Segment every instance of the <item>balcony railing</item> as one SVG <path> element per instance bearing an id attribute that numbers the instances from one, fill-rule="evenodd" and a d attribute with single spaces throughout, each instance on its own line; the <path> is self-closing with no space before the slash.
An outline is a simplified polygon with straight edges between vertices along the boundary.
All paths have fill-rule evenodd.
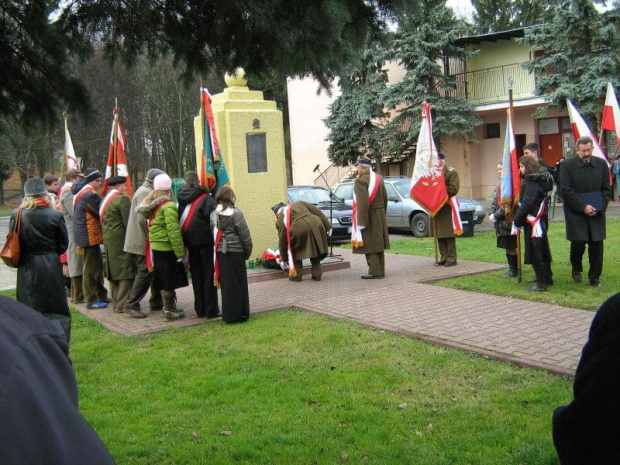
<path id="1" fill-rule="evenodd" d="M 535 79 L 534 75 L 523 68 L 521 63 L 508 65 L 452 75 L 456 78 L 456 90 L 448 94 L 452 96 L 460 96 L 466 98 L 475 105 L 500 102 L 508 100 L 508 82 L 509 78 L 513 78 L 513 99 L 517 100 L 535 97 Z"/>

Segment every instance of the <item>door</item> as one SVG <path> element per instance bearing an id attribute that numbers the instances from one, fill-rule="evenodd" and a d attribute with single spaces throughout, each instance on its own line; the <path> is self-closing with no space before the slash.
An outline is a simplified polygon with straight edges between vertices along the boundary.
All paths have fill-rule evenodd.
<path id="1" fill-rule="evenodd" d="M 541 152 L 540 156 L 548 165 L 553 167 L 562 156 L 562 133 L 557 133 L 555 134 L 545 134 L 539 136 Z"/>

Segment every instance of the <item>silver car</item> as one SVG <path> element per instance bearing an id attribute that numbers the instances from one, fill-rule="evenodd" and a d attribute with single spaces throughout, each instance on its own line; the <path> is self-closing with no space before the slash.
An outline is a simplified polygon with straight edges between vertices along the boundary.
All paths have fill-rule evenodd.
<path id="1" fill-rule="evenodd" d="M 406 177 L 384 177 L 384 183 L 388 196 L 387 219 L 389 228 L 410 229 L 416 237 L 428 237 L 430 230 L 430 218 L 428 213 L 425 209 L 409 196 L 411 180 Z M 460 212 L 464 230 L 463 236 L 472 236 L 474 231 L 474 223 L 480 224 L 486 215 L 481 203 L 468 198 L 458 197 L 460 205 Z M 348 204 L 352 204 L 354 181 L 347 181 L 336 187 L 334 194 Z"/>

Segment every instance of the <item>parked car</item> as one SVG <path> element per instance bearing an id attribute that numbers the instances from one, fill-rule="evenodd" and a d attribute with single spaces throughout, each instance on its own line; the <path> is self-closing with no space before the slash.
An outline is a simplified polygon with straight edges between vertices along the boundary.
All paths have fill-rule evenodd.
<path id="1" fill-rule="evenodd" d="M 416 237 L 428 237 L 430 230 L 430 218 L 428 213 L 425 209 L 409 196 L 411 180 L 406 177 L 385 177 L 384 182 L 388 196 L 387 220 L 389 228 L 410 229 Z M 480 224 L 486 215 L 481 203 L 474 200 L 462 197 L 458 197 L 460 205 L 460 213 L 464 228 L 463 236 L 473 236 L 474 224 Z M 354 181 L 348 181 L 337 186 L 334 192 L 336 196 L 342 199 L 348 204 L 352 204 Z"/>
<path id="2" fill-rule="evenodd" d="M 288 199 L 290 203 L 300 201 L 304 201 L 316 205 L 332 223 L 332 230 L 331 241 L 338 242 L 350 241 L 352 222 L 352 211 L 351 206 L 326 189 L 318 186 L 288 186 Z"/>

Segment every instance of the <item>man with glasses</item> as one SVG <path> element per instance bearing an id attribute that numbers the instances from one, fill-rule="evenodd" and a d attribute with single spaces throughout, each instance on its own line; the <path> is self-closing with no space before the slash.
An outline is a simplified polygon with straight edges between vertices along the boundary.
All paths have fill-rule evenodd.
<path id="1" fill-rule="evenodd" d="M 576 141 L 576 156 L 563 162 L 560 174 L 560 182 L 561 196 L 564 201 L 564 210 L 566 225 L 566 237 L 571 242 L 570 251 L 570 259 L 572 267 L 572 278 L 577 284 L 582 281 L 582 260 L 587 244 L 590 269 L 588 275 L 590 286 L 601 287 L 600 278 L 603 262 L 603 242 L 606 237 L 606 220 L 605 213 L 611 194 L 609 169 L 607 164 L 601 157 L 593 157 L 593 140 L 589 137 L 582 137 Z"/>

